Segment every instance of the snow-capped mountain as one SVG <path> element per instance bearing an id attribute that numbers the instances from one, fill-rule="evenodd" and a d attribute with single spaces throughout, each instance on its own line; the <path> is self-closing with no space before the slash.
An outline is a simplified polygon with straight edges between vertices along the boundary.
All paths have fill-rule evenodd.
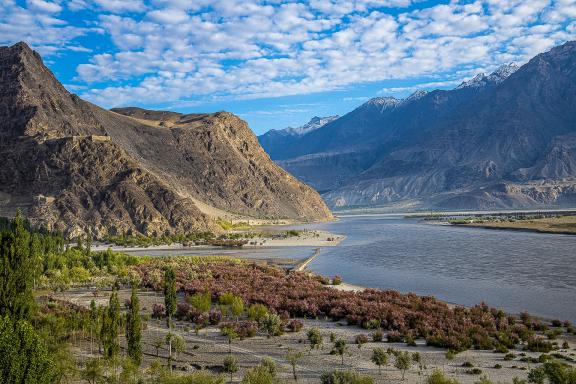
<path id="1" fill-rule="evenodd" d="M 519 69 L 519 67 L 514 63 L 510 63 L 501 66 L 495 71 L 488 75 L 480 73 L 473 77 L 471 80 L 465 81 L 458 86 L 457 89 L 467 88 L 472 87 L 484 87 L 490 85 L 496 85 L 502 82 Z"/>
<path id="2" fill-rule="evenodd" d="M 576 41 L 565 44 L 535 57 L 520 68 L 513 64 L 504 65 L 488 75 L 481 74 L 451 90 L 418 91 L 403 100 L 390 97 L 379 97 L 372 99 L 345 115 L 325 126 L 288 142 L 277 141 L 274 148 L 263 145 L 273 159 L 290 172 L 319 190 L 330 206 L 362 206 L 391 205 L 448 209 L 474 209 L 521 208 L 551 206 L 573 206 L 576 202 L 576 121 L 574 110 L 576 103 Z"/>
<path id="3" fill-rule="evenodd" d="M 306 134 L 319 128 L 335 120 L 340 116 L 335 115 L 334 116 L 322 117 L 314 116 L 310 121 L 303 125 L 295 128 L 291 127 L 286 128 L 276 132 L 282 132 L 288 135 L 293 135 L 300 136 Z"/>

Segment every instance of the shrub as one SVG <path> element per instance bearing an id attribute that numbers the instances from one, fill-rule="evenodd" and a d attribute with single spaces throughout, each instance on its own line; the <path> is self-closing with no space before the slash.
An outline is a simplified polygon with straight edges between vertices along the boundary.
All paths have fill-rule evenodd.
<path id="1" fill-rule="evenodd" d="M 220 324 L 220 329 L 223 330 L 229 329 L 233 331 L 240 339 L 243 339 L 253 337 L 257 334 L 258 328 L 257 322 L 249 321 L 242 321 L 238 322 L 226 322 Z"/>
<path id="2" fill-rule="evenodd" d="M 482 373 L 482 370 L 479 368 L 474 368 L 467 370 L 466 373 L 474 375 L 478 375 Z"/>
<path id="3" fill-rule="evenodd" d="M 274 378 L 266 367 L 261 366 L 257 366 L 247 371 L 240 384 L 274 384 L 275 382 Z"/>
<path id="4" fill-rule="evenodd" d="M 266 333 L 268 337 L 279 336 L 283 333 L 282 322 L 279 316 L 275 314 L 267 314 L 261 321 L 262 328 Z"/>
<path id="5" fill-rule="evenodd" d="M 402 334 L 400 332 L 396 331 L 389 331 L 387 335 L 387 342 L 391 343 L 398 342 L 402 342 L 404 338 Z"/>
<path id="6" fill-rule="evenodd" d="M 358 346 L 359 350 L 364 344 L 368 343 L 369 340 L 367 335 L 364 334 L 360 334 L 355 337 L 355 342 Z"/>
<path id="7" fill-rule="evenodd" d="M 287 328 L 289 332 L 298 332 L 302 329 L 304 325 L 302 321 L 297 319 L 292 319 L 287 323 L 286 328 Z"/>
<path id="8" fill-rule="evenodd" d="M 342 284 L 343 280 L 340 276 L 337 275 L 333 277 L 332 282 L 333 285 L 338 285 Z"/>
<path id="9" fill-rule="evenodd" d="M 501 344 L 497 345 L 494 351 L 497 353 L 503 353 L 505 354 L 509 352 L 509 349 L 505 346 Z"/>
<path id="10" fill-rule="evenodd" d="M 276 377 L 277 373 L 277 366 L 275 362 L 272 358 L 268 357 L 264 357 L 260 363 L 260 366 L 266 369 L 270 374 L 273 378 Z"/>
<path id="11" fill-rule="evenodd" d="M 378 320 L 374 319 L 371 319 L 362 323 L 362 327 L 366 329 L 379 329 L 381 324 L 382 323 Z"/>
<path id="12" fill-rule="evenodd" d="M 216 309 L 212 309 L 209 313 L 209 317 L 208 317 L 210 325 L 217 325 L 221 322 L 222 318 L 222 313 L 221 311 Z"/>
<path id="13" fill-rule="evenodd" d="M 346 371 L 337 370 L 330 372 L 324 372 L 321 376 L 320 380 L 322 384 L 373 384 L 374 380 L 370 377 L 361 375 L 356 372 L 347 370 Z"/>
<path id="14" fill-rule="evenodd" d="M 458 381 L 455 379 L 451 379 L 446 377 L 441 370 L 437 369 L 435 369 L 426 382 L 428 384 L 458 384 Z"/>
<path id="15" fill-rule="evenodd" d="M 372 335 L 372 340 L 375 342 L 381 342 L 383 339 L 383 333 L 381 329 L 377 329 Z"/>
<path id="16" fill-rule="evenodd" d="M 533 352 L 541 352 L 546 353 L 552 351 L 554 347 L 552 343 L 543 339 L 538 337 L 533 337 L 535 338 L 530 339 L 526 345 L 526 349 Z"/>
<path id="17" fill-rule="evenodd" d="M 269 312 L 267 307 L 261 304 L 253 304 L 248 307 L 247 313 L 249 319 L 255 321 L 260 322 Z"/>
<path id="18" fill-rule="evenodd" d="M 516 357 L 517 356 L 513 353 L 509 353 L 505 355 L 504 358 L 505 361 L 509 361 L 515 359 Z"/>
<path id="19" fill-rule="evenodd" d="M 318 349 L 322 346 L 323 340 L 322 336 L 319 330 L 315 328 L 313 328 L 308 331 L 307 336 L 308 340 L 310 344 L 310 349 Z"/>
<path id="20" fill-rule="evenodd" d="M 502 365 L 500 364 L 495 364 L 494 368 L 497 369 L 501 369 L 502 367 Z"/>
<path id="21" fill-rule="evenodd" d="M 211 301 L 211 295 L 208 291 L 203 293 L 197 293 L 191 296 L 186 297 L 186 301 L 192 305 L 195 309 L 201 312 L 207 312 L 210 310 L 212 302 Z"/>
<path id="22" fill-rule="evenodd" d="M 475 366 L 470 362 L 467 361 L 463 363 L 462 366 L 463 367 L 469 368 L 473 368 Z"/>
<path id="23" fill-rule="evenodd" d="M 165 309 L 164 305 L 155 303 L 152 307 L 152 317 L 156 319 L 160 319 L 164 317 L 165 313 Z"/>

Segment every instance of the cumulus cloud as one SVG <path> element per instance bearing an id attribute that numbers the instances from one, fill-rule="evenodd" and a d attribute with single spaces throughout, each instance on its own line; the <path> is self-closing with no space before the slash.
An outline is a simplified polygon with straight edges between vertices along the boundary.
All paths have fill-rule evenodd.
<path id="1" fill-rule="evenodd" d="M 87 33 L 88 29 L 70 25 L 58 15 L 63 10 L 59 3 L 40 0 L 30 0 L 26 2 L 26 6 L 21 6 L 14 1 L 4 0 L 0 2 L 0 45 L 11 44 L 24 40 L 45 55 L 53 54 L 66 48 L 72 40 Z M 78 49 L 83 49 L 77 45 L 70 45 Z"/>
<path id="2" fill-rule="evenodd" d="M 95 49 L 89 60 L 77 67 L 77 85 L 90 85 L 82 95 L 102 105 L 141 103 L 195 103 L 229 98 L 242 99 L 294 95 L 349 87 L 360 83 L 400 79 L 444 77 L 421 85 L 442 84 L 459 81 L 477 68 L 492 69 L 505 62 L 524 62 L 534 55 L 575 37 L 576 0 L 453 0 L 436 4 L 414 0 L 309 0 L 304 2 L 289 0 L 69 0 L 29 0 L 25 7 L 6 0 L 0 3 L 0 39 L 31 38 L 48 53 L 59 49 L 82 50 L 73 40 L 88 30 L 71 25 L 59 15 L 65 5 L 69 11 L 91 10 L 94 17 L 81 23 L 99 29 L 113 46 Z"/>

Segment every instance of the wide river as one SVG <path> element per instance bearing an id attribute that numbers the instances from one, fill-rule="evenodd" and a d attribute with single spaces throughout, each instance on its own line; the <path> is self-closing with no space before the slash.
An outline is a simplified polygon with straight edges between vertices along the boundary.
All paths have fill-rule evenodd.
<path id="1" fill-rule="evenodd" d="M 347 283 L 435 296 L 444 301 L 466 305 L 473 305 L 483 301 L 492 306 L 516 313 L 526 310 L 531 313 L 549 318 L 576 321 L 576 236 L 460 227 L 432 224 L 399 216 L 379 215 L 343 216 L 337 222 L 307 225 L 297 225 L 290 228 L 320 229 L 348 236 L 339 246 L 323 248 L 319 256 L 310 264 L 309 269 L 323 275 L 341 275 Z M 294 248 L 267 248 L 235 251 L 230 254 L 249 253 L 264 256 L 304 258 L 312 254 L 313 248 L 298 247 Z"/>

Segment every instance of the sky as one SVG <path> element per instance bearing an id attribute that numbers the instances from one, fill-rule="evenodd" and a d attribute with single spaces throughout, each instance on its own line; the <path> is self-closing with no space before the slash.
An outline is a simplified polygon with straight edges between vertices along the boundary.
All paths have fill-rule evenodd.
<path id="1" fill-rule="evenodd" d="M 481 72 L 490 72 L 505 63 L 514 62 L 521 65 L 537 54 L 576 37 L 576 0 L 312 0 L 299 2 L 286 0 L 26 0 L 22 1 L 0 0 L 0 46 L 23 41 L 42 54 L 46 63 L 68 90 L 103 107 L 138 106 L 146 108 L 172 110 L 184 113 L 230 111 L 245 119 L 257 134 L 273 129 L 302 125 L 312 117 L 347 113 L 370 98 L 378 96 L 406 97 L 416 90 L 449 89 Z"/>

